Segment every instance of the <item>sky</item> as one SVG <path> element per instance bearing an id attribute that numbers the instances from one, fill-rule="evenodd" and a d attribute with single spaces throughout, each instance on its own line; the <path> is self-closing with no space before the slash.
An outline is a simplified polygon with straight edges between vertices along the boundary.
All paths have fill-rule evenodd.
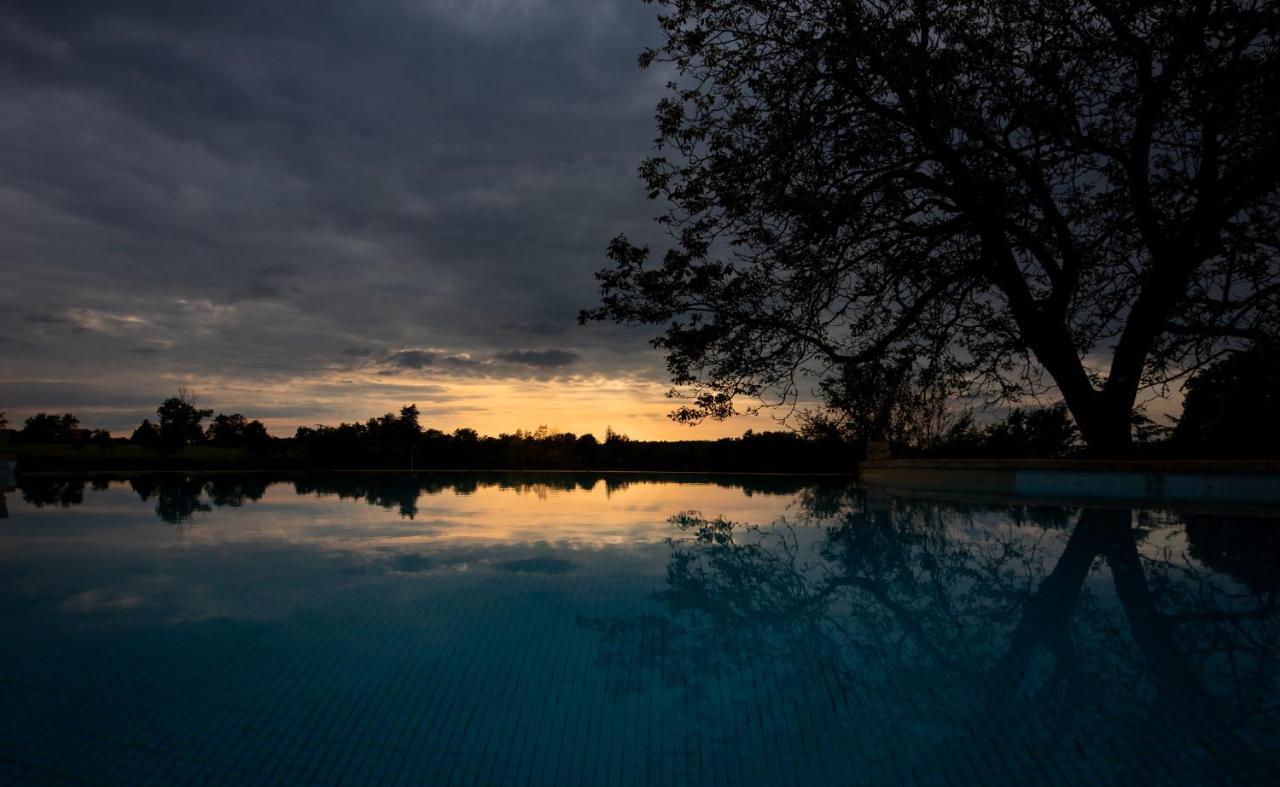
<path id="1" fill-rule="evenodd" d="M 772 420 L 743 418 L 691 428 L 670 422 L 665 369 L 645 330 L 575 323 L 578 310 L 596 303 L 595 271 L 608 265 L 603 249 L 618 232 L 660 245 L 662 236 L 635 169 L 653 149 L 653 108 L 669 75 L 636 67 L 636 55 L 659 38 L 654 7 L 635 0 L 225 0 L 178 4 L 171 0 L 8 0 L 0 8 L 0 382 L 0 408 L 14 425 L 37 410 L 75 411 L 86 426 L 128 431 L 184 382 L 206 407 L 263 419 L 274 433 L 288 435 L 299 425 L 361 420 L 415 401 L 429 426 L 449 430 L 467 425 L 489 435 L 542 426 L 601 435 L 607 426 L 642 439 L 708 438 L 777 426 Z"/>

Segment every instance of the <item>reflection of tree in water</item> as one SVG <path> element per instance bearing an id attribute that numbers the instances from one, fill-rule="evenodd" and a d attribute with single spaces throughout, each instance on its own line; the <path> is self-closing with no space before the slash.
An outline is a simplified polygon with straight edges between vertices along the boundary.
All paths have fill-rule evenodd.
<path id="1" fill-rule="evenodd" d="M 591 491 L 602 483 L 609 494 L 640 483 L 667 483 L 681 479 L 670 474 L 650 473 L 605 474 L 584 472 L 558 473 L 467 472 L 463 473 L 332 473 L 311 473 L 301 476 L 264 473 L 197 475 L 155 473 L 118 477 L 96 475 L 91 482 L 94 490 L 108 489 L 112 481 L 126 481 L 144 502 L 156 497 L 156 514 L 171 524 L 190 522 L 194 514 L 209 511 L 214 507 L 239 507 L 262 499 L 270 485 L 290 484 L 298 495 L 335 495 L 340 498 L 361 500 L 412 519 L 419 513 L 418 498 L 450 492 L 457 495 L 470 495 L 485 487 L 543 496 L 553 492 Z M 85 478 L 25 477 L 21 485 L 23 499 L 35 506 L 73 506 L 83 503 Z M 700 481 L 753 494 L 795 495 L 814 483 L 799 477 L 705 476 Z M 5 510 L 0 496 L 0 516 Z"/>
<path id="2" fill-rule="evenodd" d="M 38 477 L 23 478 L 21 487 L 23 501 L 36 507 L 54 506 L 66 508 L 82 504 L 84 500 L 85 479 L 78 477 Z"/>
<path id="3" fill-rule="evenodd" d="M 609 494 L 641 483 L 669 483 L 674 479 L 670 474 L 524 473 L 503 472 L 485 473 L 424 473 L 412 474 L 390 473 L 313 473 L 292 480 L 298 495 L 335 495 L 343 499 L 357 499 L 388 510 L 398 510 L 402 516 L 413 518 L 418 512 L 418 499 L 424 495 L 430 496 L 450 492 L 459 495 L 470 495 L 483 488 L 493 488 L 538 496 L 554 492 L 591 491 L 602 482 Z M 717 476 L 706 481 L 722 487 L 740 489 L 748 495 L 758 493 L 766 494 L 793 495 L 812 486 L 813 482 L 802 478 Z"/>
<path id="4" fill-rule="evenodd" d="M 381 474 L 340 474 L 317 476 L 304 476 L 293 481 L 297 495 L 336 495 L 341 499 L 362 499 L 371 505 L 375 505 L 387 510 L 397 509 L 402 517 L 414 518 L 418 512 L 417 499 L 424 489 L 418 478 L 414 476 L 385 473 Z"/>
<path id="5" fill-rule="evenodd" d="M 153 497 L 156 501 L 155 513 L 163 521 L 170 524 L 179 525 L 191 522 L 195 513 L 212 511 L 211 506 L 200 499 L 206 485 L 201 479 L 182 475 L 153 475 L 130 478 L 130 485 L 144 503 Z"/>
<path id="6" fill-rule="evenodd" d="M 269 477 L 260 475 L 248 475 L 246 476 L 214 476 L 205 485 L 205 490 L 212 505 L 216 507 L 241 507 L 247 502 L 257 502 L 263 498 L 272 481 Z"/>
<path id="7" fill-rule="evenodd" d="M 1277 689 L 1276 522 L 1254 527 L 1237 520 L 1187 521 L 1188 549 L 1180 547 L 1181 528 L 1143 531 L 1128 510 L 1027 508 L 983 510 L 894 499 L 878 501 L 829 493 L 807 495 L 808 520 L 751 527 L 685 513 L 673 520 L 682 535 L 672 540 L 661 614 L 587 622 L 601 633 L 602 655 L 620 690 L 641 689 L 655 672 L 670 685 L 697 693 L 716 680 L 732 679 L 800 694 L 807 710 L 840 704 L 847 736 L 864 735 L 869 716 L 886 730 L 884 755 L 947 762 L 947 742 L 993 749 L 990 768 L 1040 768 L 1061 757 L 1069 768 L 1095 759 L 1115 777 L 1151 778 L 1155 766 L 1183 779 L 1191 772 L 1265 773 L 1269 735 L 1280 718 Z"/>
<path id="8" fill-rule="evenodd" d="M 1199 562 L 1217 571 L 1228 575 L 1258 594 L 1272 597 L 1280 588 L 1280 529 L 1275 521 L 1255 518 L 1200 514 L 1187 514 L 1183 518 L 1190 543 L 1189 554 Z"/>

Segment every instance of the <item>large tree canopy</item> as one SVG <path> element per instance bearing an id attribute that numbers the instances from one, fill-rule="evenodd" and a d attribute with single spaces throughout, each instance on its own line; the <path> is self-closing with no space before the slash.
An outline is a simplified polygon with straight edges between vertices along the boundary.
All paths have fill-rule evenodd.
<path id="1" fill-rule="evenodd" d="M 664 350 L 675 382 L 696 394 L 677 418 L 726 417 L 742 398 L 788 403 L 822 388 L 868 389 L 856 381 L 894 375 L 957 380 L 1009 400 L 1041 391 L 1047 372 L 1096 455 L 1124 452 L 1137 393 L 1145 387 L 1166 385 L 1230 347 L 1249 343 L 1279 325 L 1280 63 L 1276 40 L 1280 6 L 1272 0 L 1044 2 L 1040 1 L 660 0 L 664 45 L 641 55 L 641 64 L 667 63 L 675 75 L 657 113 L 659 154 L 640 168 L 652 196 L 666 201 L 673 245 L 656 265 L 648 262 L 648 251 L 619 236 L 609 248 L 615 267 L 600 273 L 603 301 L 582 318 L 666 326 L 655 344 Z"/>

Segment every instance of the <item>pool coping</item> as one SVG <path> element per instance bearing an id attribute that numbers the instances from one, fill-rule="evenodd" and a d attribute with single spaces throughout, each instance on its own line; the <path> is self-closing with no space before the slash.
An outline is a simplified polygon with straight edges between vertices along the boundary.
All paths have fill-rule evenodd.
<path id="1" fill-rule="evenodd" d="M 1268 508 L 1280 507 L 1280 460 L 937 460 L 893 459 L 860 462 L 859 480 L 877 486 L 906 490 L 923 490 L 1004 497 L 1021 501 L 1028 499 L 1125 502 L 1132 504 L 1235 504 Z"/>

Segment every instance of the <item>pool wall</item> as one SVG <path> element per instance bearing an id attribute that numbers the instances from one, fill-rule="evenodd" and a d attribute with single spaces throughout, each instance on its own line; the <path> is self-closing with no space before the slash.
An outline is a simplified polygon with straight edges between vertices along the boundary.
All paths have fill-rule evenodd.
<path id="1" fill-rule="evenodd" d="M 1130 501 L 1175 502 L 1280 503 L 1280 461 L 1185 461 L 1139 462 L 1069 460 L 990 461 L 984 460 L 880 460 L 859 464 L 859 476 L 862 481 L 883 486 L 1033 498 L 1089 498 Z"/>

